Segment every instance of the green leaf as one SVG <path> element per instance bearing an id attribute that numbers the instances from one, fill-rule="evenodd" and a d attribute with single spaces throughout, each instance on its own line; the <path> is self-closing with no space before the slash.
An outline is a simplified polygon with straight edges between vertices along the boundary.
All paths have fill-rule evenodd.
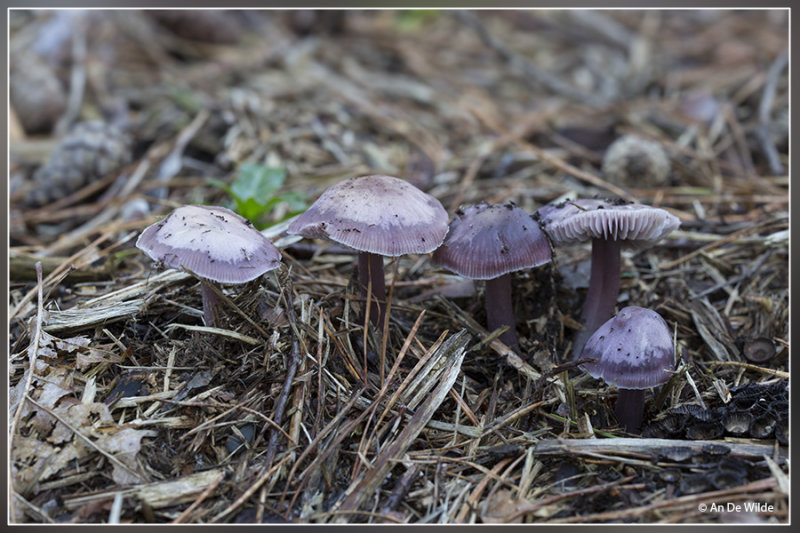
<path id="1" fill-rule="evenodd" d="M 261 205 L 265 205 L 272 196 L 284 183 L 286 176 L 286 170 L 282 167 L 268 167 L 253 163 L 243 163 L 239 168 L 238 175 L 231 187 L 233 198 L 240 200 L 247 200 L 251 199 Z"/>
<path id="2" fill-rule="evenodd" d="M 243 200 L 235 199 L 236 205 L 236 212 L 245 218 L 253 222 L 259 219 L 266 211 L 265 207 L 252 198 L 250 198 Z"/>
<path id="3" fill-rule="evenodd" d="M 269 167 L 253 163 L 242 163 L 239 168 L 233 182 L 230 186 L 218 179 L 207 179 L 208 183 L 227 192 L 233 200 L 235 211 L 252 222 L 259 229 L 263 229 L 275 223 L 262 220 L 280 203 L 286 202 L 290 211 L 284 219 L 293 216 L 307 208 L 306 196 L 302 193 L 296 192 L 276 193 L 284 184 L 286 177 L 286 170 L 282 167 Z"/>

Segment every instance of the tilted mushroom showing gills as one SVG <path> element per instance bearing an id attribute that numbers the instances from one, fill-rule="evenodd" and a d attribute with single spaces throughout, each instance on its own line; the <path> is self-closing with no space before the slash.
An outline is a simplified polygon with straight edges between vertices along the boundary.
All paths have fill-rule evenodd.
<path id="1" fill-rule="evenodd" d="M 669 327 L 661 316 L 652 310 L 634 306 L 622 308 L 617 315 L 600 326 L 587 341 L 581 354 L 581 358 L 595 358 L 595 362 L 582 364 L 580 368 L 596 378 L 603 379 L 607 384 L 616 386 L 619 390 L 615 411 L 619 421 L 628 433 L 638 433 L 642 422 L 644 407 L 644 390 L 660 385 L 668 381 L 675 366 L 672 337 Z"/>
<path id="2" fill-rule="evenodd" d="M 482 203 L 459 210 L 450 225 L 450 229 L 444 243 L 433 254 L 433 263 L 444 267 L 462 276 L 473 279 L 486 280 L 485 301 L 488 329 L 491 331 L 503 326 L 510 328 L 499 337 L 509 348 L 518 344 L 512 307 L 511 290 L 511 272 L 539 266 L 551 261 L 552 253 L 548 239 L 528 213 L 511 202 L 503 204 L 492 204 Z"/>
<path id="3" fill-rule="evenodd" d="M 142 250 L 152 259 L 170 268 L 180 269 L 184 268 L 209 281 L 218 288 L 221 283 L 240 284 L 250 281 L 280 266 L 281 252 L 246 219 L 225 208 L 199 205 L 189 205 L 177 208 L 167 217 L 145 229 L 137 240 L 136 246 Z M 204 322 L 207 326 L 218 327 L 220 308 L 217 295 L 211 288 L 203 284 L 202 291 Z"/>
<path id="4" fill-rule="evenodd" d="M 573 350 L 574 358 L 579 354 L 586 340 L 600 324 L 609 319 L 613 314 L 620 287 L 620 256 L 622 246 L 639 249 L 655 244 L 680 226 L 680 220 L 665 210 L 641 204 L 632 204 L 619 201 L 596 199 L 580 199 L 542 207 L 534 215 L 556 246 L 591 240 L 592 244 L 592 259 L 589 286 L 581 316 L 581 322 L 586 328 L 575 335 Z"/>
<path id="5" fill-rule="evenodd" d="M 382 256 L 400 256 L 408 254 L 427 254 L 436 249 L 442 242 L 448 230 L 448 216 L 440 201 L 401 179 L 380 174 L 345 180 L 327 189 L 310 208 L 291 223 L 288 229 L 288 234 L 297 234 L 307 238 L 322 238 L 351 247 L 359 252 L 358 273 L 364 297 L 367 298 L 367 288 L 371 285 L 372 303 L 369 315 L 371 324 L 381 328 L 385 322 L 385 282 Z"/>

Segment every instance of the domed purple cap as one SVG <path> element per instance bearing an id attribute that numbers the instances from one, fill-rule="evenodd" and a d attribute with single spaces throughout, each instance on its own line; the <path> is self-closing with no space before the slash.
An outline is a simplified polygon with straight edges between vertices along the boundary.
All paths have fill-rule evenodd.
<path id="1" fill-rule="evenodd" d="M 503 204 L 493 204 L 481 203 L 459 210 L 450 225 L 450 229 L 442 246 L 435 251 L 432 258 L 433 263 L 444 267 L 464 277 L 481 280 L 492 279 L 507 273 L 541 265 L 551 261 L 552 253 L 549 242 L 537 224 L 528 213 L 511 202 Z"/>
<path id="2" fill-rule="evenodd" d="M 623 203 L 619 201 L 596 199 L 577 199 L 558 204 L 544 206 L 537 211 L 537 218 L 555 244 L 567 244 L 590 240 L 594 238 L 616 240 L 631 248 L 644 248 L 662 239 L 680 226 L 680 219 L 665 210 L 641 204 Z"/>
<path id="3" fill-rule="evenodd" d="M 136 245 L 150 257 L 170 268 L 180 269 L 184 267 L 198 275 L 215 282 L 238 284 L 247 282 L 280 265 L 281 252 L 246 219 L 225 208 L 199 205 L 190 205 L 177 208 L 164 219 L 146 228 L 138 238 Z"/>
<path id="4" fill-rule="evenodd" d="M 432 252 L 441 244 L 448 230 L 448 215 L 440 202 L 402 179 L 380 175 L 372 175 L 343 181 L 327 189 L 310 208 L 291 223 L 288 229 L 288 234 L 298 234 L 308 238 L 325 238 L 360 251 L 389 256 Z"/>
<path id="5" fill-rule="evenodd" d="M 624 308 L 615 316 L 600 326 L 588 340 L 584 346 L 581 357 L 598 359 L 593 363 L 584 363 L 580 367 L 589 374 L 621 389 L 645 389 L 654 387 L 668 381 L 675 366 L 673 344 L 670 329 L 662 317 L 654 311 L 636 306 L 630 306 Z"/>

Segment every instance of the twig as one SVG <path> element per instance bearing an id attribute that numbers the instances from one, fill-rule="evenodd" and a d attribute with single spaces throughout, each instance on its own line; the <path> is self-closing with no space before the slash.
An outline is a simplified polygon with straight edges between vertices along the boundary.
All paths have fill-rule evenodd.
<path id="1" fill-rule="evenodd" d="M 24 398 L 28 395 L 32 383 L 41 335 L 44 311 L 43 307 L 42 274 L 42 265 L 40 261 L 35 264 L 38 282 L 37 287 L 38 301 L 37 312 L 32 339 L 28 349 L 29 365 L 25 380 L 25 387 L 23 393 L 18 402 L 12 425 L 10 430 L 12 441 L 9 446 L 13 448 L 13 440 L 18 427 L 24 402 Z"/>
<path id="2" fill-rule="evenodd" d="M 540 455 L 558 455 L 566 453 L 576 454 L 591 453 L 648 455 L 652 456 L 664 449 L 676 446 L 684 446 L 700 452 L 704 446 L 712 444 L 716 445 L 721 444 L 730 448 L 730 454 L 736 456 L 760 458 L 762 455 L 774 453 L 773 445 L 720 441 L 667 439 L 623 437 L 608 439 L 546 439 L 538 441 L 535 446 L 535 454 Z M 787 449 L 782 449 L 778 452 L 784 459 L 788 454 Z"/>
<path id="3" fill-rule="evenodd" d="M 40 261 L 35 264 L 37 276 L 37 288 L 38 300 L 36 320 L 34 326 L 34 333 L 28 350 L 29 362 L 29 366 L 25 380 L 25 384 L 22 396 L 18 400 L 15 415 L 10 429 L 11 439 L 9 443 L 9 448 L 13 450 L 14 444 L 14 440 L 18 429 L 22 411 L 26 398 L 28 398 L 30 389 L 32 383 L 41 335 L 44 310 L 43 308 L 42 279 L 42 265 Z M 9 512 L 9 516 L 14 517 L 14 500 L 13 498 L 9 500 L 10 507 Z M 11 482 L 9 486 L 14 486 Z"/>
<path id="4" fill-rule="evenodd" d="M 287 311 L 292 333 L 292 351 L 283 387 L 275 405 L 273 420 L 280 426 L 282 424 L 283 416 L 295 375 L 300 357 L 299 340 L 299 332 L 296 321 L 291 294 L 292 287 L 287 275 L 283 283 L 281 283 L 282 289 L 282 294 Z M 277 440 L 279 433 L 276 431 L 272 431 L 270 437 L 265 460 L 265 470 L 269 468 L 276 452 L 277 446 Z"/>
<path id="5" fill-rule="evenodd" d="M 416 477 L 419 471 L 419 465 L 415 463 L 412 463 L 397 482 L 387 500 L 381 510 L 381 514 L 389 514 L 400 502 L 408 492 Z"/>
<path id="6" fill-rule="evenodd" d="M 784 379 L 789 379 L 791 373 L 778 370 L 761 367 L 747 363 L 734 361 L 708 361 L 707 364 L 718 366 L 718 365 L 731 366 L 736 366 L 774 376 Z"/>
<path id="7" fill-rule="evenodd" d="M 158 199 L 163 200 L 167 198 L 168 192 L 167 188 L 164 183 L 175 176 L 181 169 L 183 165 L 182 160 L 183 154 L 189 142 L 194 138 L 198 131 L 210 116 L 209 110 L 202 109 L 194 118 L 178 135 L 171 151 L 162 161 L 156 173 L 155 181 L 161 184 L 152 190 L 146 191 L 148 195 Z"/>

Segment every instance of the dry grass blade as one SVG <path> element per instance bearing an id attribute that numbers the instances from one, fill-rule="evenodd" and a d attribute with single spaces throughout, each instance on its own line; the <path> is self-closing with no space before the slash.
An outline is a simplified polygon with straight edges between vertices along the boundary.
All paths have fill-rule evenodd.
<path id="1" fill-rule="evenodd" d="M 682 446 L 698 452 L 702 451 L 704 446 L 713 445 L 722 445 L 729 448 L 732 455 L 742 457 L 759 458 L 766 454 L 772 454 L 775 449 L 772 445 L 739 442 L 642 438 L 634 438 L 625 437 L 610 439 L 546 439 L 538 441 L 534 448 L 536 454 L 549 455 L 566 453 L 579 455 L 586 453 L 623 454 L 652 457 L 657 456 L 658 452 L 671 447 Z M 777 452 L 780 457 L 784 459 L 788 457 L 788 450 L 782 447 Z"/>
<path id="2" fill-rule="evenodd" d="M 18 430 L 23 407 L 31 389 L 42 332 L 43 317 L 44 313 L 42 287 L 42 264 L 38 261 L 35 266 L 37 277 L 37 292 L 38 298 L 37 313 L 32 337 L 28 352 L 29 366 L 26 372 L 24 390 L 22 397 L 20 398 L 14 414 L 13 420 L 9 429 L 10 434 L 9 447 L 13 446 L 15 437 Z M 13 497 L 10 501 L 10 510 L 11 516 L 14 516 L 14 501 Z M 13 486 L 12 482 L 9 486 Z"/>
<path id="3" fill-rule="evenodd" d="M 47 276 L 44 281 L 47 285 L 69 270 L 74 262 L 79 258 L 85 255 L 91 256 L 96 247 L 108 239 L 111 236 L 107 234 L 99 237 L 86 247 L 81 249 L 71 256 L 67 258 Z M 33 297 L 36 293 L 37 289 L 34 288 L 25 295 L 20 302 L 13 306 L 9 314 L 9 322 L 17 319 L 19 314 L 27 308 L 26 305 Z"/>
<path id="4" fill-rule="evenodd" d="M 88 308 L 72 308 L 59 311 L 55 310 L 50 312 L 50 318 L 47 325 L 47 331 L 54 333 L 59 333 L 78 330 L 84 328 L 108 324 L 134 316 L 142 312 L 146 304 L 145 299 L 136 299 L 123 302 L 116 302 L 105 305 L 99 305 Z"/>
<path id="5" fill-rule="evenodd" d="M 732 366 L 754 371 L 784 379 L 790 379 L 790 373 L 784 371 L 768 368 L 761 367 L 753 364 L 735 361 L 710 361 L 706 363 L 711 366 Z"/>
<path id="6" fill-rule="evenodd" d="M 64 505 L 67 509 L 78 509 L 84 506 L 113 499 L 119 492 L 125 496 L 132 496 L 147 503 L 155 509 L 174 506 L 184 502 L 191 501 L 200 493 L 222 475 L 224 475 L 224 471 L 213 469 L 204 472 L 200 472 L 172 480 L 155 482 L 122 489 L 113 490 L 65 498 Z"/>
<path id="7" fill-rule="evenodd" d="M 439 348 L 446 369 L 438 383 L 432 378 L 423 386 L 429 390 L 436 386 L 424 402 L 417 408 L 415 413 L 394 441 L 384 447 L 372 464 L 372 468 L 364 474 L 362 478 L 352 483 L 345 493 L 345 496 L 340 505 L 334 507 L 333 511 L 341 512 L 356 511 L 374 492 L 385 479 L 386 475 L 395 466 L 394 461 L 400 460 L 405 452 L 423 429 L 447 395 L 458 376 L 469 339 L 467 332 L 463 330 L 449 337 Z M 336 520 L 343 520 L 343 516 Z"/>
<path id="8" fill-rule="evenodd" d="M 188 331 L 192 331 L 217 335 L 226 337 L 240 341 L 253 346 L 260 345 L 263 341 L 237 332 L 221 328 L 202 326 L 195 326 L 175 323 L 165 328 L 165 333 L 167 333 L 172 329 L 183 329 Z"/>
<path id="9" fill-rule="evenodd" d="M 770 231 L 782 229 L 786 226 L 788 220 L 778 220 L 768 219 L 721 237 L 714 241 L 702 247 L 685 254 L 674 260 L 660 264 L 659 269 L 664 271 L 668 271 L 680 264 L 690 260 L 697 256 L 710 251 L 724 245 L 729 244 L 747 235 L 764 231 Z"/>

